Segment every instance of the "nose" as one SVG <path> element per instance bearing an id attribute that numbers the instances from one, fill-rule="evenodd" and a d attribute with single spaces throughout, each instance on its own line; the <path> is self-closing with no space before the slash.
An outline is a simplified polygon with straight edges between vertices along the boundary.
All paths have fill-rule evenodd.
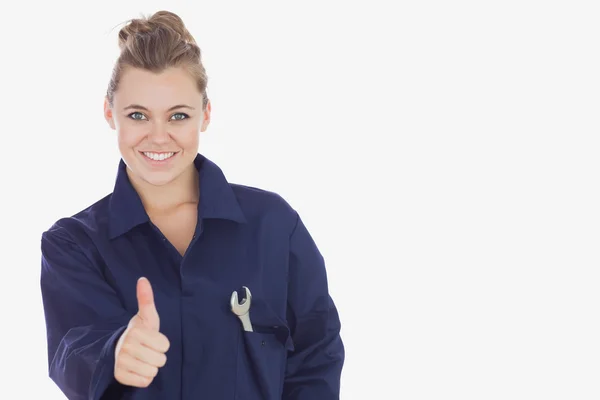
<path id="1" fill-rule="evenodd" d="M 151 141 L 157 144 L 164 144 L 170 142 L 171 140 L 170 134 L 166 128 L 162 126 L 154 126 L 152 130 L 150 132 L 148 136 L 150 141 Z"/>

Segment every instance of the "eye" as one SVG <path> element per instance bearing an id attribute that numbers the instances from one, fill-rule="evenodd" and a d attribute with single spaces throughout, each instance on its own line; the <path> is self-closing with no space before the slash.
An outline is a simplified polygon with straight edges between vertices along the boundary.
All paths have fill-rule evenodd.
<path id="1" fill-rule="evenodd" d="M 178 120 L 180 121 L 186 119 L 190 118 L 189 117 L 187 114 L 183 113 L 177 113 L 173 115 L 173 117 L 180 116 L 180 118 L 175 118 L 173 119 Z"/>
<path id="2" fill-rule="evenodd" d="M 142 113 L 138 112 L 134 112 L 130 114 L 129 113 L 128 117 L 134 120 L 142 120 L 142 119 L 134 117 L 136 115 L 138 115 L 144 117 L 144 115 Z"/>

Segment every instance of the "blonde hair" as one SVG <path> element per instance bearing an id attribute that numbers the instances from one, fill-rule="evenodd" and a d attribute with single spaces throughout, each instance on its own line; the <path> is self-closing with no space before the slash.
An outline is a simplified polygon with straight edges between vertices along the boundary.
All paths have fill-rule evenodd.
<path id="1" fill-rule="evenodd" d="M 118 33 L 118 43 L 121 53 L 114 66 L 107 91 L 108 105 L 113 106 L 114 93 L 117 91 L 122 73 L 127 67 L 137 68 L 159 73 L 170 67 L 183 67 L 197 83 L 197 87 L 203 98 L 203 108 L 206 109 L 208 98 L 206 91 L 208 79 L 206 72 L 201 60 L 201 50 L 179 16 L 173 12 L 165 11 L 159 11 L 148 17 L 137 19 L 131 19 Z"/>

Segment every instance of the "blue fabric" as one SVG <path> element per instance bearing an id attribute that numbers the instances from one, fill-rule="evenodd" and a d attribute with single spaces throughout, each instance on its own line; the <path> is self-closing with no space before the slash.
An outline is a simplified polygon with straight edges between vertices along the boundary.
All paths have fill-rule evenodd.
<path id="1" fill-rule="evenodd" d="M 339 399 L 340 378 L 345 356 L 337 310 L 329 293 L 324 260 L 297 212 L 279 195 L 263 190 L 229 183 L 219 167 L 199 153 L 194 162 L 199 172 L 200 198 L 195 236 L 183 258 L 150 220 L 126 173 L 124 161 L 120 161 L 114 191 L 88 208 L 70 217 L 60 219 L 41 235 L 41 287 L 47 332 L 49 376 L 69 399 L 270 400 L 320 400 Z M 137 313 L 136 282 L 143 275 L 152 283 L 157 309 L 161 319 L 161 331 L 171 340 L 166 363 L 148 388 L 136 388 L 122 385 L 114 379 L 114 351 L 116 343 L 131 317 Z M 251 320 L 255 331 L 245 333 L 239 320 L 228 307 L 234 289 L 243 297 L 242 286 L 248 286 L 252 293 Z"/>

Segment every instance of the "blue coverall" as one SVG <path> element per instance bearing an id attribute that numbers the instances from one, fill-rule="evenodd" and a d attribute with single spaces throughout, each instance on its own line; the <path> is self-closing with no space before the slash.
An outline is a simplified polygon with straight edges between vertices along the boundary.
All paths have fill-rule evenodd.
<path id="1" fill-rule="evenodd" d="M 61 218 L 41 235 L 41 290 L 47 330 L 49 376 L 69 399 L 268 400 L 339 400 L 340 378 L 345 356 L 337 310 L 329 293 L 324 260 L 300 217 L 281 196 L 265 190 L 229 183 L 218 166 L 199 153 L 193 162 L 199 173 L 200 196 L 197 226 L 193 240 L 183 257 L 150 220 L 127 175 L 124 162 L 120 160 L 114 191 L 86 209 L 68 218 Z M 122 385 L 114 379 L 115 345 L 130 319 L 137 313 L 136 282 L 143 275 L 152 283 L 157 310 L 161 321 L 160 330 L 170 341 L 166 364 L 146 389 Z M 229 307 L 233 290 L 243 295 L 242 286 L 247 286 L 252 292 L 251 319 L 254 332 L 243 331 L 240 321 Z"/>

